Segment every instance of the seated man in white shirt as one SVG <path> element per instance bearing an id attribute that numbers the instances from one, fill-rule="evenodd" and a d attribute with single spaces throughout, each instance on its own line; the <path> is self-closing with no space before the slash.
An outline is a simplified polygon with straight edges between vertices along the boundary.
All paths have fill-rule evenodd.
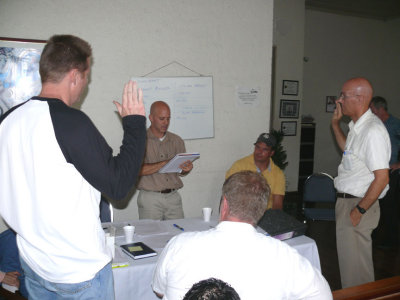
<path id="1" fill-rule="evenodd" d="M 236 291 L 242 300 L 267 299 L 332 299 L 332 295 L 328 284 L 319 271 L 315 269 L 307 259 L 303 257 L 294 249 L 280 241 L 257 232 L 255 228 L 258 221 L 262 216 L 266 208 L 269 197 L 270 189 L 264 178 L 259 174 L 249 171 L 244 171 L 231 175 L 223 184 L 220 208 L 220 222 L 217 227 L 207 231 L 183 233 L 173 238 L 167 245 L 160 256 L 155 272 L 152 285 L 155 292 L 160 298 L 171 300 L 182 299 L 194 283 L 212 277 L 220 279 L 230 284 Z"/>

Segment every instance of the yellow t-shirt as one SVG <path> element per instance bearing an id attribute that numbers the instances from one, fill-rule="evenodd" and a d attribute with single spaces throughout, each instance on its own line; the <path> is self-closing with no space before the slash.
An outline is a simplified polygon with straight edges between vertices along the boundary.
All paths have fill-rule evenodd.
<path id="1" fill-rule="evenodd" d="M 285 195 L 285 177 L 283 171 L 277 166 L 273 162 L 270 158 L 270 163 L 268 168 L 262 172 L 263 177 L 265 178 L 271 189 L 271 192 L 267 207 L 267 209 L 271 209 L 273 204 L 272 197 L 273 194 L 278 195 Z M 257 172 L 257 168 L 255 164 L 253 154 L 245 157 L 235 162 L 227 172 L 225 178 L 227 178 L 231 175 L 238 172 L 247 170 Z"/>

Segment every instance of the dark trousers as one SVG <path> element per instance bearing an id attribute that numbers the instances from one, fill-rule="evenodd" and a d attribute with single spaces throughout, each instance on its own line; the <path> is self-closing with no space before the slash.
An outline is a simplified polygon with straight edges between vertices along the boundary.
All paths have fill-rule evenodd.
<path id="1" fill-rule="evenodd" d="M 385 197 L 379 200 L 381 209 L 381 217 L 378 228 L 379 235 L 381 238 L 378 244 L 385 246 L 399 246 L 399 224 L 400 182 L 400 170 L 398 169 L 389 173 L 389 189 Z"/>

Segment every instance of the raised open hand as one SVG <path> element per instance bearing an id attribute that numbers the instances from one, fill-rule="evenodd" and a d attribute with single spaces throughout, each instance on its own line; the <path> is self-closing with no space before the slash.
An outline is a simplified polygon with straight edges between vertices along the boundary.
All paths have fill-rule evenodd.
<path id="1" fill-rule="evenodd" d="M 131 80 L 124 85 L 123 95 L 122 100 L 122 104 L 116 101 L 113 101 L 121 117 L 124 117 L 130 115 L 140 115 L 145 116 L 145 109 L 143 101 L 143 93 L 141 89 L 137 87 L 137 83 Z"/>

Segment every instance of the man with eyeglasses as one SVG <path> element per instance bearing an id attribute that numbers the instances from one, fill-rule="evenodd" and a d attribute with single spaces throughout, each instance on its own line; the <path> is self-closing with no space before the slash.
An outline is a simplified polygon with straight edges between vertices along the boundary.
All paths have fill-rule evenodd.
<path id="1" fill-rule="evenodd" d="M 389 135 L 381 120 L 372 113 L 369 107 L 373 92 L 370 82 L 364 78 L 352 78 L 344 83 L 340 96 L 336 101 L 336 107 L 331 122 L 336 141 L 343 154 L 341 162 L 338 168 L 338 175 L 335 179 L 335 186 L 337 190 L 336 215 L 336 230 L 337 248 L 342 286 L 344 288 L 374 281 L 374 272 L 372 256 L 372 245 L 371 232 L 378 226 L 380 211 L 378 199 L 384 197 L 388 189 L 389 178 L 388 173 L 391 150 Z M 343 115 L 350 117 L 349 130 L 347 138 L 340 127 L 340 121 Z"/>
<path id="2" fill-rule="evenodd" d="M 283 172 L 273 161 L 271 157 L 273 156 L 277 142 L 275 137 L 268 133 L 261 133 L 254 145 L 254 152 L 251 154 L 235 162 L 226 173 L 226 179 L 231 175 L 238 172 L 247 170 L 260 173 L 267 181 L 271 189 L 271 193 L 269 199 L 267 209 L 283 209 L 283 201 L 285 193 L 285 177 Z"/>

